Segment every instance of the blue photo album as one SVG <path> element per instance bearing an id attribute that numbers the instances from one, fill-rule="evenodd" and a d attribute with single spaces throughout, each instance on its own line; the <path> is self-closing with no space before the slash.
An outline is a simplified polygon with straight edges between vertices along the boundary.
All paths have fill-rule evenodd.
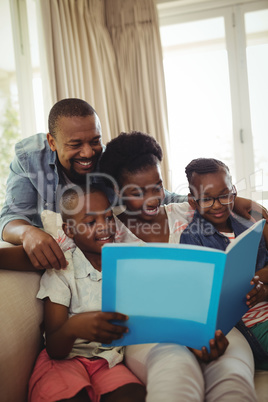
<path id="1" fill-rule="evenodd" d="M 114 346 L 149 343 L 176 343 L 199 349 L 203 346 L 209 347 L 209 340 L 214 338 L 215 330 L 221 329 L 226 335 L 248 309 L 246 302 L 246 295 L 252 287 L 250 282 L 255 273 L 256 258 L 265 220 L 261 220 L 249 228 L 228 245 L 226 252 L 210 248 L 180 244 L 148 243 L 106 244 L 102 250 L 102 311 L 111 312 L 119 312 L 130 316 L 126 324 L 130 331 L 121 339 L 113 342 L 110 346 Z"/>

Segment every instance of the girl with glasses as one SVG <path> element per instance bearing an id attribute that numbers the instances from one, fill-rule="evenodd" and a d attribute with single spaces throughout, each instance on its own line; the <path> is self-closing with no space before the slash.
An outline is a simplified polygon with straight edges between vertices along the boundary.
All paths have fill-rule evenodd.
<path id="1" fill-rule="evenodd" d="M 215 159 L 199 158 L 191 161 L 187 166 L 185 170 L 189 185 L 190 193 L 188 196 L 189 202 L 195 212 L 194 216 L 192 221 L 182 234 L 180 240 L 181 243 L 191 244 L 225 250 L 228 244 L 233 240 L 247 228 L 237 220 L 232 211 L 236 194 L 235 188 L 232 184 L 229 168 L 222 162 Z M 259 247 L 256 265 L 256 274 L 251 283 L 257 285 L 248 293 L 246 303 L 250 309 L 242 318 L 242 320 L 237 326 L 246 337 L 252 348 L 254 355 L 256 368 L 263 369 L 268 369 L 268 254 L 264 239 L 262 237 Z"/>

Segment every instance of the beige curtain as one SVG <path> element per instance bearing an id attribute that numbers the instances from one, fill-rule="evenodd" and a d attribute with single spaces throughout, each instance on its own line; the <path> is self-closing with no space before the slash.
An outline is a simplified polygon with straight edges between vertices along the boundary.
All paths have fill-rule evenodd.
<path id="1" fill-rule="evenodd" d="M 58 100 L 69 97 L 78 97 L 86 100 L 95 108 L 101 120 L 104 143 L 118 135 L 118 133 L 126 128 L 124 108 L 122 104 L 116 60 L 110 36 L 105 24 L 104 0 L 38 0 L 39 12 L 42 22 L 42 33 L 44 40 L 47 68 L 50 84 L 51 103 L 50 107 Z"/>
<path id="2" fill-rule="evenodd" d="M 51 100 L 50 108 L 56 101 L 68 97 L 77 97 L 87 100 L 96 110 L 100 117 L 103 131 L 103 139 L 104 143 L 117 136 L 120 131 L 138 130 L 149 133 L 157 139 L 163 148 L 164 158 L 162 170 L 165 186 L 169 189 L 168 140 L 167 114 L 161 46 L 158 25 L 157 12 L 153 0 L 37 0 L 46 57 L 42 59 L 50 81 L 48 96 Z"/>
<path id="3" fill-rule="evenodd" d="M 164 158 L 162 166 L 162 171 L 166 187 L 170 188 L 168 157 L 169 148 L 166 97 L 164 79 L 162 52 L 160 37 L 157 11 L 153 0 L 105 0 L 106 6 L 106 20 L 107 26 L 110 32 L 117 60 L 122 96 L 123 102 L 126 108 L 126 118 L 128 130 L 137 130 L 144 131 L 154 136 L 162 146 L 164 154 Z"/>

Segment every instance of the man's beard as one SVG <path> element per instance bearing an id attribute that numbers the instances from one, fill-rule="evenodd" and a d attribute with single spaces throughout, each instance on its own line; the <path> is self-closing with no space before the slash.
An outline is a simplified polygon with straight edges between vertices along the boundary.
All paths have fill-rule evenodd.
<path id="1" fill-rule="evenodd" d="M 75 183 L 76 184 L 86 184 L 87 178 L 87 174 L 79 174 L 74 168 L 74 161 L 72 158 L 70 161 L 70 171 L 71 181 Z"/>

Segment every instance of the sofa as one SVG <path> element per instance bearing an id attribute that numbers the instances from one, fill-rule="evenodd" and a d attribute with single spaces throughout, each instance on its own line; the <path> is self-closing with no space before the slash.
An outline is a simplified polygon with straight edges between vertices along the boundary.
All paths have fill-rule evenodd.
<path id="1" fill-rule="evenodd" d="M 27 384 L 37 356 L 42 347 L 42 333 L 43 307 L 42 302 L 36 299 L 36 294 L 39 287 L 40 273 L 36 272 L 28 272 L 10 271 L 2 269 L 0 272 L 0 366 L 0 398 L 1 402 L 27 402 Z M 268 371 L 255 371 L 255 384 L 259 402 L 268 402 Z M 7 246 L 7 243 L 1 242 L 0 247 Z"/>

